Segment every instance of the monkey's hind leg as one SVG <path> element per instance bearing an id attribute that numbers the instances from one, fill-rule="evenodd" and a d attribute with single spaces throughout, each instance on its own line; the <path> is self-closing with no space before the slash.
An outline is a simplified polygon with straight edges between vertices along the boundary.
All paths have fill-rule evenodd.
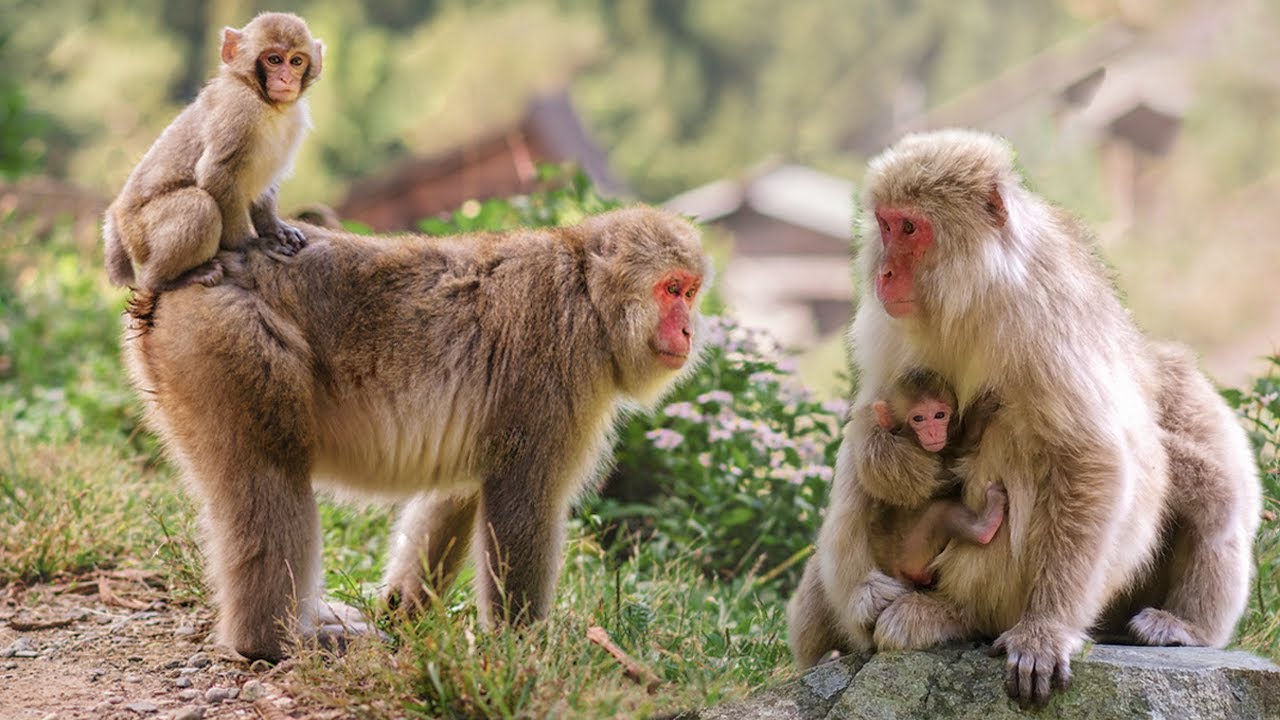
<path id="1" fill-rule="evenodd" d="M 1169 562 L 1169 592 L 1162 606 L 1143 609 L 1129 622 L 1129 629 L 1140 643 L 1151 645 L 1224 646 L 1229 640 L 1235 624 L 1246 604 L 1251 568 L 1252 539 L 1248 529 L 1238 516 L 1237 503 L 1228 497 L 1219 497 L 1178 513 L 1173 531 L 1172 552 Z M 1211 488 L 1230 494 L 1229 477 L 1219 462 L 1202 449 L 1176 439 L 1165 440 L 1175 483 L 1193 483 L 1202 493 Z"/>
<path id="2" fill-rule="evenodd" d="M 294 631 L 312 632 L 320 580 L 320 534 L 318 512 L 305 465 L 261 457 L 251 458 L 230 451 L 221 456 L 234 458 L 235 466 L 222 468 L 220 472 L 197 472 L 197 483 L 202 486 L 207 503 L 203 519 L 206 541 L 207 568 L 218 612 L 216 640 L 250 659 L 280 660 L 283 656 L 282 641 Z"/>
<path id="3" fill-rule="evenodd" d="M 213 197 L 199 187 L 188 187 L 162 195 L 150 201 L 139 210 L 139 226 L 145 230 L 146 257 L 136 257 L 138 287 L 150 290 L 167 290 L 193 283 L 214 286 L 222 277 L 222 267 L 214 258 L 219 246 L 222 229 L 222 215 Z"/>
<path id="4" fill-rule="evenodd" d="M 425 604 L 432 594 L 441 595 L 449 588 L 469 550 L 479 498 L 479 494 L 451 494 L 437 491 L 414 496 L 402 509 L 393 531 L 393 545 L 385 573 L 386 601 L 389 606 L 413 610 Z"/>
<path id="5" fill-rule="evenodd" d="M 805 566 L 801 580 L 787 607 L 788 631 L 789 643 L 797 668 L 806 669 L 818 663 L 833 651 L 847 653 L 853 650 L 853 645 L 841 635 L 837 620 L 828 602 L 822 583 L 820 567 L 815 558 L 811 557 Z"/>

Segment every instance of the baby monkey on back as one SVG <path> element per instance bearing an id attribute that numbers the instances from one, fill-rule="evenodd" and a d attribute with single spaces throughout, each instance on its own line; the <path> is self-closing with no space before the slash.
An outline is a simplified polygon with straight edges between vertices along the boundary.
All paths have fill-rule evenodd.
<path id="1" fill-rule="evenodd" d="M 993 393 L 985 393 L 976 399 L 956 423 L 957 397 L 943 379 L 935 373 L 921 369 L 912 369 L 903 374 L 894 384 L 887 399 L 872 403 L 880 427 L 915 440 L 926 452 L 940 453 L 940 479 L 949 489 L 921 507 L 903 508 L 884 503 L 874 504 L 872 552 L 877 565 L 886 573 L 918 586 L 929 587 L 934 579 L 929 565 L 952 539 L 986 546 L 1003 523 L 1007 499 L 1006 490 L 999 484 L 988 485 L 982 510 L 976 513 L 960 502 L 950 469 L 955 460 L 975 447 L 1000 403 Z"/>
<path id="2" fill-rule="evenodd" d="M 108 276 L 112 283 L 157 291 L 197 282 L 211 286 L 221 280 L 223 269 L 214 256 L 219 249 L 236 249 L 259 237 L 274 236 L 278 253 L 291 256 L 307 243 L 303 233 L 277 218 L 276 197 L 279 181 L 286 175 L 310 121 L 303 93 L 321 74 L 323 44 L 311 35 L 303 19 L 286 13 L 261 13 L 241 30 L 223 29 L 220 70 L 195 99 L 166 129 L 134 169 L 121 192 L 108 209 L 104 221 L 105 254 Z"/>

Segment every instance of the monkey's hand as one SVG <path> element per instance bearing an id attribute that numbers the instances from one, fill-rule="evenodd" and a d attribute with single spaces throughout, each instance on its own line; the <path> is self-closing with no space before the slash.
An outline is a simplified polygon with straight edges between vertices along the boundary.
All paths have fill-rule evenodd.
<path id="1" fill-rule="evenodd" d="M 278 240 L 278 244 L 272 251 L 285 256 L 293 256 L 307 244 L 307 239 L 304 233 L 299 229 L 277 219 L 274 226 L 268 233 Z"/>
<path id="2" fill-rule="evenodd" d="M 990 651 L 991 655 L 1007 654 L 1007 660 L 1005 685 L 1007 694 L 1022 705 L 1042 706 L 1048 701 L 1052 688 L 1067 689 L 1071 680 L 1070 657 L 1084 646 L 1081 636 L 1053 623 L 1030 621 L 1024 619 L 996 639 Z"/>
<path id="3" fill-rule="evenodd" d="M 900 581 L 878 570 L 872 570 L 855 590 L 849 602 L 848 615 L 855 624 L 869 630 L 874 627 L 881 613 L 896 600 L 910 591 L 909 587 Z"/>

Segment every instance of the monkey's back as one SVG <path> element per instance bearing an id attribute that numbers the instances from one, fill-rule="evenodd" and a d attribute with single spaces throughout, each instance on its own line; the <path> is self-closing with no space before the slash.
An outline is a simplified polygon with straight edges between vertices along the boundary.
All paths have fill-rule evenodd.
<path id="1" fill-rule="evenodd" d="M 251 415 L 287 420 L 317 475 L 392 494 L 470 481 L 527 428 L 585 422 L 608 428 L 614 409 L 579 401 L 583 396 L 600 397 L 608 365 L 601 326 L 585 291 L 583 248 L 560 235 L 535 231 L 438 239 L 413 236 L 371 238 L 305 226 L 310 244 L 296 256 L 282 263 L 256 249 L 219 255 L 227 269 L 225 281 L 216 287 L 192 286 L 158 296 L 148 332 L 126 337 L 127 354 L 139 389 L 147 390 L 162 433 L 180 435 L 190 412 L 233 418 Z M 179 448 L 196 438 L 174 437 Z"/>

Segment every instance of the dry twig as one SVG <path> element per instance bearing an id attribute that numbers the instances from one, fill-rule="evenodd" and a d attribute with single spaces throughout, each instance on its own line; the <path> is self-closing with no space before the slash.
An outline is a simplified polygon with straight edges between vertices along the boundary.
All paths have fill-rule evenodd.
<path id="1" fill-rule="evenodd" d="M 606 630 L 599 626 L 592 626 L 588 628 L 587 635 L 588 640 L 600 646 L 620 663 L 626 676 L 637 683 L 643 685 L 648 693 L 653 694 L 661 683 L 657 676 L 634 660 L 612 641 Z"/>

